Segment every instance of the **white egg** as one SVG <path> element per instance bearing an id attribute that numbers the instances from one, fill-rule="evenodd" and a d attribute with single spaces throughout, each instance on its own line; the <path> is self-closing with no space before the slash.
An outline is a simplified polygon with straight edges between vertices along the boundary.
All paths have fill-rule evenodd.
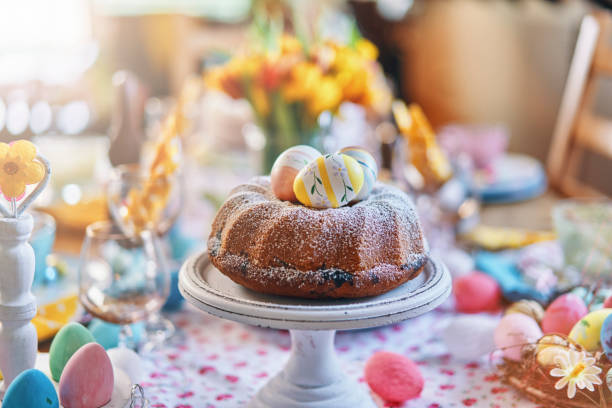
<path id="1" fill-rule="evenodd" d="M 441 337 L 451 355 L 459 360 L 468 361 L 475 360 L 495 350 L 494 336 L 494 332 L 499 322 L 499 318 L 487 315 L 476 315 L 460 315 L 452 318 L 451 322 L 443 331 Z"/>
<path id="2" fill-rule="evenodd" d="M 123 348 L 113 348 L 106 351 L 110 359 L 114 369 L 119 369 L 127 374 L 132 383 L 138 383 L 142 380 L 144 368 L 141 357 L 135 352 L 129 349 L 121 347 Z"/>

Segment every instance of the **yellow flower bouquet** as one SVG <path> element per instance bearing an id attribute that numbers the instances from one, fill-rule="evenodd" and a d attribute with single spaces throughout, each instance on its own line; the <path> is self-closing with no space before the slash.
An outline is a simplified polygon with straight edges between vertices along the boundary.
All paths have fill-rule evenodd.
<path id="1" fill-rule="evenodd" d="M 315 137 L 320 131 L 318 118 L 324 112 L 335 114 L 342 103 L 351 102 L 362 106 L 369 111 L 382 113 L 390 108 L 390 94 L 381 67 L 377 62 L 378 50 L 370 41 L 358 37 L 347 46 L 330 40 L 322 41 L 308 46 L 293 36 L 285 34 L 279 37 L 274 49 L 252 50 L 246 54 L 235 56 L 225 64 L 205 72 L 205 81 L 210 87 L 220 90 L 235 99 L 243 98 L 248 100 L 253 109 L 258 124 L 266 136 L 265 162 L 264 171 L 269 171 L 274 159 L 285 149 L 297 144 L 316 144 Z"/>

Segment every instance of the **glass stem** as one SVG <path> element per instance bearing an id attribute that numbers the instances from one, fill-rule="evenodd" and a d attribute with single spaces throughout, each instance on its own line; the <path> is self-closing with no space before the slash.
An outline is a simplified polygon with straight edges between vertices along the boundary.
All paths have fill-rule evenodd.
<path id="1" fill-rule="evenodd" d="M 120 329 L 118 341 L 118 347 L 123 348 L 127 348 L 132 350 L 137 351 L 137 349 L 133 334 L 133 331 L 130 325 L 122 325 Z"/>

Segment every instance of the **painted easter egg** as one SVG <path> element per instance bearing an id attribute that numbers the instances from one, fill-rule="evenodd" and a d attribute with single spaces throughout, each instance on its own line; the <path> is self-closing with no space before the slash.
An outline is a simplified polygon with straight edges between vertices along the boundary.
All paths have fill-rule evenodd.
<path id="1" fill-rule="evenodd" d="M 341 149 L 337 152 L 339 153 L 347 155 L 355 159 L 359 164 L 361 166 L 364 173 L 364 181 L 361 189 L 354 200 L 359 201 L 365 199 L 373 189 L 377 179 L 378 173 L 378 167 L 375 158 L 365 149 L 355 146 L 350 146 Z"/>
<path id="2" fill-rule="evenodd" d="M 64 367 L 76 351 L 86 344 L 95 342 L 93 335 L 83 326 L 77 322 L 72 322 L 61 328 L 54 338 L 51 344 L 49 354 L 49 361 L 51 374 L 54 381 L 59 381 Z"/>
<path id="3" fill-rule="evenodd" d="M 379 351 L 372 355 L 367 362 L 365 368 L 365 379 L 372 391 L 388 402 L 399 403 L 419 397 L 424 387 L 424 380 L 418 366 L 411 360 L 403 355 L 384 351 Z"/>
<path id="4" fill-rule="evenodd" d="M 362 168 L 356 160 L 349 156 L 342 154 L 329 154 L 324 156 L 320 156 L 309 164 L 299 172 L 294 181 L 293 188 L 298 201 L 309 207 L 320 208 L 336 208 L 346 205 L 355 198 L 363 186 L 364 176 Z"/>
<path id="5" fill-rule="evenodd" d="M 612 360 L 612 315 L 607 316 L 602 324 L 600 336 L 600 341 L 603 349 L 605 353 L 609 360 Z"/>
<path id="6" fill-rule="evenodd" d="M 569 338 L 585 348 L 588 351 L 593 352 L 597 350 L 601 347 L 600 340 L 600 334 L 604 320 L 612 313 L 612 308 L 607 308 L 594 311 L 589 313 L 577 322 L 569 333 Z"/>
<path id="7" fill-rule="evenodd" d="M 125 372 L 119 368 L 113 367 L 113 372 L 114 380 L 113 391 L 110 403 L 106 404 L 103 408 L 125 408 L 125 401 L 130 401 L 132 385 L 133 383 Z"/>
<path id="8" fill-rule="evenodd" d="M 120 325 L 109 323 L 96 318 L 92 320 L 88 327 L 96 342 L 103 346 L 107 350 L 118 346 L 121 329 Z M 139 344 L 144 324 L 141 322 L 130 325 L 134 342 Z"/>
<path id="9" fill-rule="evenodd" d="M 488 275 L 481 272 L 474 271 L 473 273 L 459 278 L 454 281 L 453 288 L 456 304 L 456 308 L 459 312 L 466 313 L 477 313 L 485 311 L 492 311 L 499 308 L 501 299 L 501 291 L 497 281 Z"/>
<path id="10" fill-rule="evenodd" d="M 68 362 L 65 367 L 59 382 L 59 395 L 61 404 L 65 408 L 83 408 L 100 407 L 108 403 L 111 399 L 113 391 L 114 379 L 113 368 L 110 360 L 106 352 L 103 347 L 96 343 L 90 343 L 80 348 L 72 357 Z"/>
<path id="11" fill-rule="evenodd" d="M 8 388 L 4 396 L 2 403 L 2 408 L 59 408 L 59 401 L 53 384 L 43 372 L 35 369 L 30 369 L 23 372 L 16 377 Z"/>
<path id="12" fill-rule="evenodd" d="M 296 175 L 307 165 L 322 154 L 313 147 L 305 145 L 297 145 L 286 150 L 278 156 L 272 167 L 270 176 L 272 191 L 278 199 L 288 201 L 298 201 L 293 190 L 293 185 Z"/>
<path id="13" fill-rule="evenodd" d="M 143 363 L 140 356 L 132 350 L 127 348 L 122 347 L 120 348 L 114 348 L 107 351 L 109 357 L 114 368 L 122 370 L 130 379 L 132 383 L 138 383 L 141 381 L 143 374 Z"/>
<path id="14" fill-rule="evenodd" d="M 456 359 L 464 361 L 473 361 L 491 352 L 495 351 L 494 332 L 500 319 L 487 314 L 467 314 L 453 317 L 450 323 L 442 332 L 441 337 L 448 350 Z"/>
<path id="15" fill-rule="evenodd" d="M 557 355 L 564 354 L 572 347 L 566 339 L 558 335 L 550 334 L 542 337 L 538 342 L 536 349 L 536 359 L 540 366 L 547 368 L 556 366 L 555 358 Z"/>
<path id="16" fill-rule="evenodd" d="M 542 322 L 542 328 L 544 333 L 558 333 L 567 335 L 579 320 L 588 313 L 587 307 L 581 298 L 571 293 L 567 293 L 555 299 L 548 307 L 545 312 Z"/>
<path id="17" fill-rule="evenodd" d="M 506 310 L 505 314 L 518 313 L 524 314 L 532 318 L 539 323 L 542 321 L 545 311 L 539 303 L 533 300 L 524 299 L 514 303 Z"/>
<path id="18" fill-rule="evenodd" d="M 606 308 L 612 308 L 612 296 L 610 296 L 606 298 L 603 304 L 603 307 Z"/>
<path id="19" fill-rule="evenodd" d="M 494 341 L 497 348 L 502 349 L 505 357 L 511 360 L 519 361 L 521 357 L 521 353 L 523 345 L 536 342 L 542 336 L 542 332 L 536 321 L 525 315 L 517 313 L 513 313 L 504 316 L 500 321 L 494 333 Z"/>

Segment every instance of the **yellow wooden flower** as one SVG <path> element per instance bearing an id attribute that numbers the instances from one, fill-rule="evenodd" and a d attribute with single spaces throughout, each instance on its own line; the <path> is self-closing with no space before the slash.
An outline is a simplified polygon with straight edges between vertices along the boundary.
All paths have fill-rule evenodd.
<path id="1" fill-rule="evenodd" d="M 26 185 L 36 184 L 43 179 L 45 171 L 43 166 L 40 162 L 36 161 L 37 150 L 35 145 L 28 141 L 24 140 L 19 140 L 10 144 L 0 143 L 0 188 L 7 199 L 19 199 L 26 192 Z"/>

